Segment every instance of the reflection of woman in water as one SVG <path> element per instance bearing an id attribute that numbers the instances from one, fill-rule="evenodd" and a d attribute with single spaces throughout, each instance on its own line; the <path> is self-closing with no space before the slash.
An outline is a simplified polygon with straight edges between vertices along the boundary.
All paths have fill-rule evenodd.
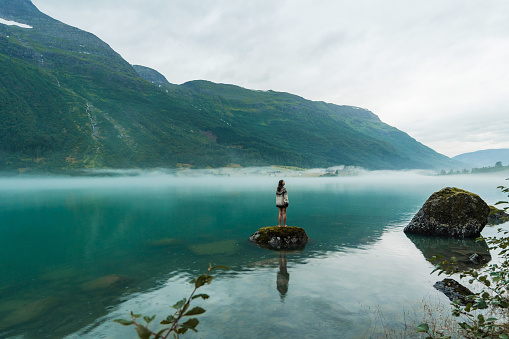
<path id="1" fill-rule="evenodd" d="M 277 190 L 276 193 L 276 205 L 279 209 L 279 227 L 281 227 L 281 222 L 283 218 L 283 223 L 285 227 L 287 227 L 286 222 L 286 210 L 289 204 L 288 196 L 286 188 L 284 187 L 285 183 L 285 181 L 284 180 L 280 180 L 278 184 Z"/>
<path id="2" fill-rule="evenodd" d="M 284 298 L 287 292 L 288 292 L 289 278 L 289 274 L 287 271 L 287 262 L 286 253 L 283 254 L 283 257 L 280 252 L 279 257 L 279 270 L 277 274 L 277 282 L 276 280 L 277 290 L 279 291 L 281 298 Z"/>

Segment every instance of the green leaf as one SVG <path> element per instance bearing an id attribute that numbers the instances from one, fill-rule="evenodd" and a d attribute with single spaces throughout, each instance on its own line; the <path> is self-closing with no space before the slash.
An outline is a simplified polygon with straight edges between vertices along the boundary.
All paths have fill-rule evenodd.
<path id="1" fill-rule="evenodd" d="M 193 295 L 192 299 L 200 298 L 204 299 L 204 300 L 209 298 L 209 295 L 205 294 L 199 294 L 194 296 Z"/>
<path id="2" fill-rule="evenodd" d="M 186 303 L 187 299 L 185 298 L 184 298 L 172 306 L 170 307 L 177 309 L 179 309 L 183 307 Z"/>
<path id="3" fill-rule="evenodd" d="M 504 339 L 509 339 L 509 337 L 508 336 L 504 334 L 500 334 L 499 337 L 499 338 Z"/>
<path id="4" fill-rule="evenodd" d="M 195 328 L 199 323 L 199 320 L 195 318 L 191 318 L 193 319 L 190 319 L 181 325 L 183 329 L 184 328 L 188 328 L 196 332 L 197 332 Z"/>
<path id="5" fill-rule="evenodd" d="M 113 321 L 123 325 L 128 326 L 133 324 L 134 322 L 132 320 L 120 319 L 116 319 Z"/>
<path id="6" fill-rule="evenodd" d="M 487 307 L 487 305 L 485 301 L 483 300 L 479 300 L 479 302 L 477 302 L 475 306 L 479 309 L 486 309 Z"/>
<path id="7" fill-rule="evenodd" d="M 142 314 L 134 314 L 131 310 L 131 316 L 135 318 L 138 318 L 142 317 Z"/>
<path id="8" fill-rule="evenodd" d="M 206 310 L 200 307 L 195 307 L 189 311 L 188 312 L 184 314 L 184 316 L 188 316 L 201 314 L 205 312 L 206 312 Z"/>
<path id="9" fill-rule="evenodd" d="M 435 268 L 435 270 L 434 268 L 430 274 L 432 274 L 437 271 L 441 269 L 440 265 L 437 265 Z"/>
<path id="10" fill-rule="evenodd" d="M 470 312 L 472 307 L 472 303 L 468 303 L 465 307 L 465 311 L 468 312 Z"/>
<path id="11" fill-rule="evenodd" d="M 176 331 L 175 332 L 179 334 L 183 334 L 187 332 L 188 328 L 178 328 L 174 330 Z"/>
<path id="12" fill-rule="evenodd" d="M 210 267 L 209 270 L 217 269 L 220 268 L 224 269 L 229 270 L 229 267 L 222 265 L 218 265 L 216 266 Z"/>
<path id="13" fill-rule="evenodd" d="M 144 339 L 149 339 L 151 335 L 151 333 L 147 328 L 147 327 L 141 325 L 137 325 L 136 327 L 136 331 L 139 337 L 139 338 Z"/>
<path id="14" fill-rule="evenodd" d="M 210 284 L 210 283 L 213 279 L 213 277 L 212 276 L 202 275 L 197 278 L 195 283 L 195 287 L 198 288 L 206 284 Z"/>
<path id="15" fill-rule="evenodd" d="M 486 322 L 494 322 L 499 319 L 492 317 L 491 317 L 487 319 L 486 318 Z"/>
<path id="16" fill-rule="evenodd" d="M 509 204 L 509 202 L 505 201 L 500 201 L 496 203 L 495 204 L 495 205 L 504 204 Z"/>
<path id="17" fill-rule="evenodd" d="M 147 325 L 155 319 L 156 315 L 151 316 L 153 317 L 144 316 L 143 318 L 147 324 Z"/>
<path id="18" fill-rule="evenodd" d="M 167 318 L 160 322 L 160 324 L 164 325 L 169 324 L 170 324 L 174 323 L 175 319 L 176 318 L 172 315 L 169 315 Z"/>
<path id="19" fill-rule="evenodd" d="M 429 330 L 429 325 L 427 323 L 423 323 L 418 326 L 417 327 L 417 333 L 422 333 L 420 332 L 427 333 Z"/>
<path id="20" fill-rule="evenodd" d="M 195 284 L 195 288 L 198 288 L 202 286 L 206 283 L 207 279 L 207 276 L 203 274 L 196 279 Z"/>

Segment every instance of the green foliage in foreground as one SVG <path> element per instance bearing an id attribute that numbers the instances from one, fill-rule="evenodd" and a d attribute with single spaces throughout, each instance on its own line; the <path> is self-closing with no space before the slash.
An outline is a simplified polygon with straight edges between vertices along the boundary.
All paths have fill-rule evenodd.
<path id="1" fill-rule="evenodd" d="M 486 241 L 491 250 L 499 251 L 500 264 L 490 264 L 480 270 L 473 269 L 466 271 L 460 271 L 455 264 L 454 258 L 449 263 L 436 255 L 431 261 L 438 261 L 433 272 L 438 271 L 439 275 L 443 273 L 449 275 L 459 274 L 460 278 L 469 278 L 469 283 L 479 285 L 481 290 L 468 297 L 474 301 L 462 306 L 458 300 L 452 301 L 452 315 L 459 318 L 458 324 L 461 332 L 466 338 L 494 338 L 509 339 L 509 245 L 509 231 L 499 228 L 497 237 L 478 238 L 479 241 Z M 425 333 L 429 339 L 450 339 L 450 336 L 445 336 L 438 331 L 432 331 L 426 322 L 417 327 L 417 333 Z M 509 194 L 509 188 L 502 186 L 498 186 L 504 192 Z M 507 201 L 501 201 L 496 204 L 509 204 Z M 507 210 L 508 206 L 502 209 Z"/>
<path id="2" fill-rule="evenodd" d="M 182 322 L 183 318 L 194 316 L 204 313 L 206 310 L 199 306 L 189 309 L 191 301 L 198 298 L 207 299 L 210 297 L 206 294 L 195 294 L 197 289 L 212 282 L 213 278 L 210 274 L 212 270 L 220 268 L 225 269 L 229 268 L 225 266 L 214 266 L 210 265 L 206 273 L 201 275 L 196 279 L 192 281 L 195 287 L 190 296 L 179 301 L 172 306 L 170 306 L 177 310 L 159 323 L 164 326 L 156 332 L 149 329 L 149 324 L 155 320 L 156 315 L 150 316 L 145 316 L 131 312 L 131 319 L 116 319 L 115 322 L 127 326 L 134 325 L 139 338 L 144 339 L 155 338 L 166 339 L 172 334 L 176 338 L 190 330 L 197 332 L 196 328 L 200 321 L 195 318 L 190 318 L 186 321 Z M 140 323 L 141 318 L 145 324 Z"/>

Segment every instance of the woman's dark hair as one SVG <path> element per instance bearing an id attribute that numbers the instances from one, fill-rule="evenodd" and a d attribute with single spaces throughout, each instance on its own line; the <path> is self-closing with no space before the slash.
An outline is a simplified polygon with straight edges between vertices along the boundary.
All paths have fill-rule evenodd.
<path id="1" fill-rule="evenodd" d="M 281 189 L 283 186 L 283 181 L 285 180 L 279 180 L 278 186 L 277 189 L 280 190 L 281 190 Z"/>

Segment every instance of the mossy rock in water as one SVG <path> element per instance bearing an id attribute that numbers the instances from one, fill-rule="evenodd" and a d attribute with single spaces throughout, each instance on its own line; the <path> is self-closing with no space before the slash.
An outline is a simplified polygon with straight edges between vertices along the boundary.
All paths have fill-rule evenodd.
<path id="1" fill-rule="evenodd" d="M 488 223 L 491 225 L 496 225 L 504 223 L 508 221 L 509 221 L 509 214 L 508 214 L 503 210 L 499 209 L 494 206 L 489 206 L 490 210 L 490 212 L 488 218 Z"/>
<path id="2" fill-rule="evenodd" d="M 487 223 L 490 210 L 487 204 L 477 195 L 468 191 L 453 187 L 447 187 L 431 195 L 411 221 L 405 228 L 403 232 L 410 233 L 443 236 L 458 238 L 474 238 L 479 237 L 482 230 Z"/>
<path id="3" fill-rule="evenodd" d="M 274 226 L 270 227 L 262 227 L 248 239 L 262 247 L 274 250 L 299 249 L 303 249 L 308 241 L 308 237 L 303 228 L 297 227 L 284 227 Z"/>

